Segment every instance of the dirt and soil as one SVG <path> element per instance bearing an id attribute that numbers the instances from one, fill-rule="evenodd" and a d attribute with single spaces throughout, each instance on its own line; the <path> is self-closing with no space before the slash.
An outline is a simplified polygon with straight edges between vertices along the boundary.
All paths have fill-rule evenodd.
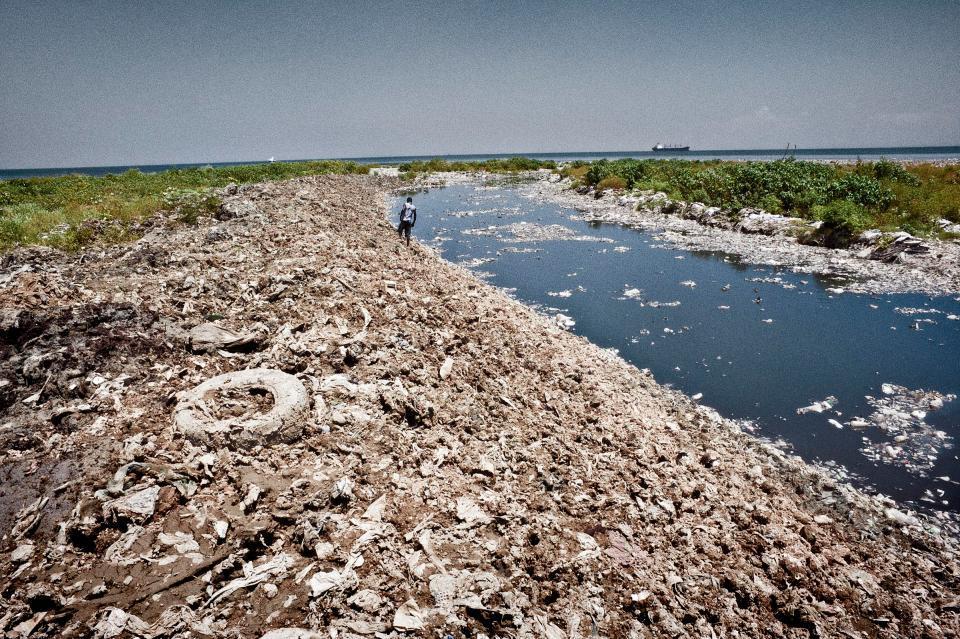
<path id="1" fill-rule="evenodd" d="M 339 176 L 243 187 L 226 198 L 221 220 L 203 219 L 198 227 L 171 226 L 162 219 L 137 243 L 70 255 L 25 249 L 6 256 L 0 272 L 0 401 L 0 633 L 7 637 L 97 636 L 180 637 L 432 637 L 945 637 L 960 631 L 960 571 L 955 540 L 928 520 L 857 491 L 742 433 L 733 425 L 611 354 L 566 331 L 420 246 L 403 247 L 385 218 L 390 177 Z M 257 368 L 292 374 L 310 396 L 310 418 L 290 444 L 272 437 L 245 447 L 190 441 L 173 428 L 173 415 L 185 392 L 222 373 Z M 210 421 L 260 415 L 271 409 L 261 391 L 209 393 Z M 191 349 L 190 330 L 211 321 L 228 330 L 224 348 Z M 236 333 L 263 336 L 229 351 Z"/>

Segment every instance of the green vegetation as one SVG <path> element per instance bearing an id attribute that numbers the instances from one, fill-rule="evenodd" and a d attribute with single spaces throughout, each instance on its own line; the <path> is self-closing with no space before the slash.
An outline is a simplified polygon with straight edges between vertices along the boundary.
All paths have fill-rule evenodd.
<path id="1" fill-rule="evenodd" d="M 736 213 L 745 206 L 824 222 L 821 235 L 838 245 L 865 228 L 902 229 L 915 234 L 928 235 L 936 231 L 938 219 L 944 218 L 960 223 L 960 165 L 938 166 L 923 164 L 906 166 L 886 160 L 843 165 L 799 161 L 788 158 L 770 162 L 731 162 L 675 160 L 601 160 L 588 165 L 565 166 L 560 173 L 573 179 L 575 185 L 582 183 L 608 189 L 612 178 L 622 179 L 630 189 L 663 191 L 674 199 L 700 202 Z"/>
<path id="2" fill-rule="evenodd" d="M 620 176 L 611 175 L 599 181 L 596 185 L 596 191 L 617 190 L 621 190 L 626 188 L 627 184 L 626 180 Z"/>
<path id="3" fill-rule="evenodd" d="M 864 207 L 851 201 L 843 199 L 837 199 L 825 205 L 814 205 L 813 210 L 813 218 L 823 222 L 820 232 L 811 234 L 811 238 L 816 238 L 822 245 L 835 247 L 847 245 L 856 235 L 872 226 L 872 220 Z"/>
<path id="4" fill-rule="evenodd" d="M 906 166 L 890 161 L 838 165 L 798 161 L 792 158 L 769 162 L 737 162 L 670 160 L 577 161 L 565 164 L 558 172 L 578 186 L 585 184 L 601 189 L 661 190 L 676 200 L 697 201 L 733 212 L 752 207 L 824 222 L 822 229 L 812 240 L 838 244 L 866 228 L 901 229 L 920 235 L 938 234 L 937 220 L 944 218 L 960 223 L 960 165 L 937 166 L 928 164 Z M 150 174 L 132 170 L 120 175 L 96 177 L 78 175 L 0 181 L 0 251 L 19 244 L 43 244 L 73 251 L 93 241 L 121 242 L 139 237 L 142 222 L 162 210 L 173 213 L 167 219 L 189 224 L 215 211 L 221 204 L 213 191 L 232 182 L 242 184 L 328 173 L 366 173 L 370 167 L 340 160 L 245 165 L 229 167 L 179 169 Z M 476 171 L 507 174 L 540 169 L 557 169 L 556 162 L 517 157 L 479 161 L 450 161 L 438 158 L 401 164 L 401 178 L 410 179 L 421 173 L 447 171 Z"/>
<path id="5" fill-rule="evenodd" d="M 506 159 L 492 159 L 481 161 L 450 161 L 440 158 L 436 158 L 426 161 L 416 161 L 400 164 L 399 171 L 407 177 L 413 177 L 419 173 L 460 171 L 469 172 L 512 173 L 542 169 L 556 169 L 556 163 L 552 161 L 544 161 L 521 157 L 515 157 Z"/>
<path id="6" fill-rule="evenodd" d="M 298 176 L 332 173 L 366 173 L 370 167 L 342 161 L 311 161 L 244 165 L 227 167 L 177 169 L 156 173 L 142 173 L 134 169 L 122 174 L 98 177 L 74 175 L 0 181 L 0 251 L 19 244 L 42 244 L 66 250 L 76 250 L 94 240 L 113 242 L 126 241 L 138 237 L 141 222 L 160 211 L 171 211 L 179 222 L 193 224 L 199 216 L 215 212 L 221 203 L 212 191 L 233 182 L 239 184 L 286 179 Z"/>

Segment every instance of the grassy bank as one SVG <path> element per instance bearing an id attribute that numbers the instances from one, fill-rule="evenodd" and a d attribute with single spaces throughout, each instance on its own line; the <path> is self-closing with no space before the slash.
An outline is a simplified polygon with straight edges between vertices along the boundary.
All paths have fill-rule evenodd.
<path id="1" fill-rule="evenodd" d="M 559 171 L 579 183 L 606 189 L 662 190 L 675 199 L 700 202 L 735 212 L 747 206 L 824 222 L 824 228 L 834 236 L 847 237 L 867 228 L 902 229 L 921 236 L 938 234 L 940 218 L 960 223 L 960 165 L 937 166 L 928 164 L 905 166 L 887 161 L 840 165 L 797 161 L 792 158 L 773 162 L 739 162 L 623 159 L 625 160 L 569 163 Z M 99 177 L 76 175 L 0 181 L 0 251 L 19 244 L 41 244 L 73 251 L 95 240 L 113 242 L 134 239 L 142 232 L 141 223 L 159 211 L 173 211 L 176 219 L 189 223 L 220 206 L 214 190 L 232 182 L 242 184 L 328 173 L 366 173 L 369 167 L 342 161 L 310 161 L 183 169 L 154 173 L 134 171 Z M 400 170 L 407 179 L 423 173 L 450 171 L 505 173 L 557 168 L 556 162 L 517 157 L 479 161 L 451 161 L 438 158 L 401 164 Z"/>
<path id="2" fill-rule="evenodd" d="M 513 173 L 543 169 L 557 169 L 557 164 L 553 161 L 546 161 L 520 157 L 500 159 L 492 159 L 481 161 L 450 161 L 440 158 L 436 158 L 425 161 L 417 161 L 400 164 L 399 169 L 404 177 L 412 177 L 418 174 L 436 172 L 478 172 L 501 173 Z"/>
<path id="3" fill-rule="evenodd" d="M 141 230 L 140 223 L 160 210 L 174 211 L 178 220 L 191 224 L 199 215 L 217 210 L 220 203 L 213 191 L 232 182 L 239 184 L 285 179 L 299 176 L 332 173 L 367 173 L 368 167 L 351 162 L 334 161 L 268 163 L 225 167 L 178 169 L 155 173 L 142 173 L 134 169 L 121 174 L 98 177 L 79 175 L 18 179 L 0 182 L 0 251 L 21 244 L 40 244 L 73 251 L 94 240 L 114 242 L 137 238 Z"/>
<path id="4" fill-rule="evenodd" d="M 902 229 L 917 235 L 936 235 L 939 231 L 938 220 L 945 219 L 960 223 L 960 165 L 937 166 L 929 164 L 903 165 L 885 160 L 846 165 L 805 162 L 789 158 L 770 162 L 737 162 L 670 160 L 602 160 L 591 163 L 575 162 L 564 167 L 562 173 L 576 182 L 604 189 L 661 190 L 674 199 L 700 202 L 736 213 L 747 206 L 824 222 L 824 229 L 847 236 L 869 228 Z"/>

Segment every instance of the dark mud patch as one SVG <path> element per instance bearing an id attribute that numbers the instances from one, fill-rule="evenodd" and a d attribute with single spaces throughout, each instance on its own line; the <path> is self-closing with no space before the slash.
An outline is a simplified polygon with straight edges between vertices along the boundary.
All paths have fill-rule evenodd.
<path id="1" fill-rule="evenodd" d="M 58 524 L 66 519 L 75 505 L 83 483 L 82 477 L 97 476 L 110 458 L 103 448 L 95 448 L 84 453 L 83 459 L 46 459 L 34 458 L 14 462 L 0 467 L 0 538 L 6 537 L 20 520 L 18 512 L 40 499 L 48 498 L 32 539 L 48 541 L 54 539 L 58 532 Z"/>

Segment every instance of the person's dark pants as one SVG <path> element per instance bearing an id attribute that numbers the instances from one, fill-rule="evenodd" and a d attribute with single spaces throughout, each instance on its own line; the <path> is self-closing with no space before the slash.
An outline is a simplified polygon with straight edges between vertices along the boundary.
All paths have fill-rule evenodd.
<path id="1" fill-rule="evenodd" d="M 408 221 L 401 221 L 398 229 L 398 233 L 401 237 L 405 236 L 408 244 L 409 244 L 411 235 L 412 223 Z"/>

